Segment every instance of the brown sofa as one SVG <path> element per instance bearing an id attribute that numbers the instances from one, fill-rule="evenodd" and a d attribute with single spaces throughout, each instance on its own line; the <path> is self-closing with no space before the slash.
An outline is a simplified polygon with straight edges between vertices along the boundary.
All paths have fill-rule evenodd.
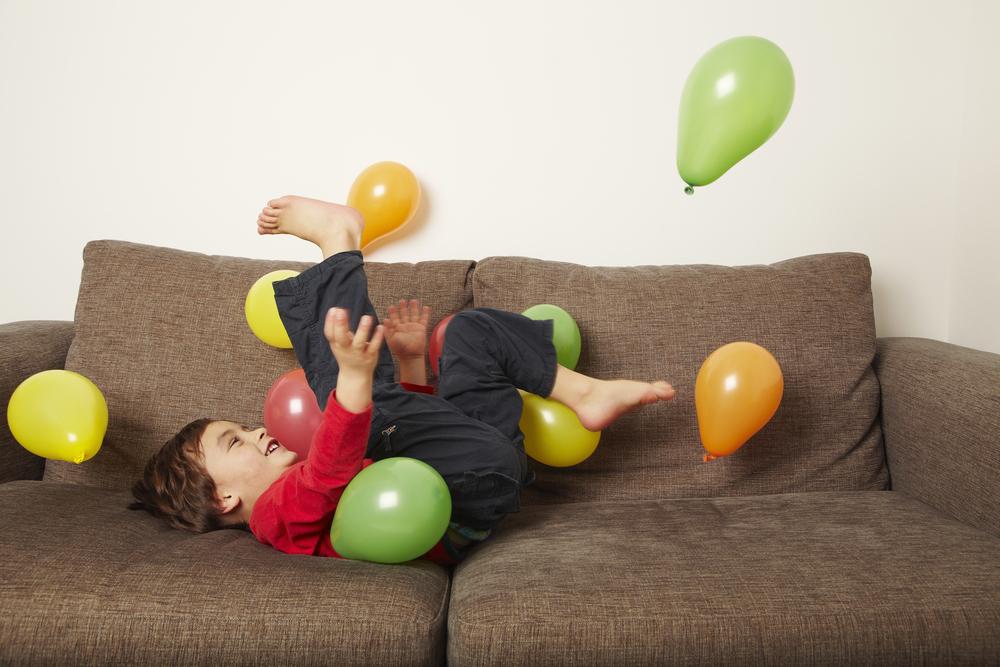
<path id="1" fill-rule="evenodd" d="M 604 432 L 596 454 L 576 468 L 554 469 L 532 462 L 539 479 L 523 493 L 522 504 L 454 573 L 426 561 L 389 565 L 282 554 L 237 529 L 197 535 L 172 530 L 145 513 L 127 511 L 128 489 L 150 454 L 187 421 L 206 415 L 260 425 L 264 395 L 275 378 L 296 365 L 293 351 L 270 348 L 251 335 L 243 316 L 244 294 L 257 277 L 277 268 L 306 269 L 308 263 L 214 256 L 120 241 L 88 242 L 74 322 L 37 321 L 0 324 L 0 411 L 19 381 L 43 369 L 68 368 L 90 377 L 106 394 L 111 420 L 101 452 L 83 465 L 37 459 L 14 442 L 3 417 L 0 443 L 0 664 L 598 665 L 999 664 L 1000 656 L 1000 356 L 931 340 L 875 337 L 868 257 L 855 253 L 814 254 L 768 265 L 591 267 L 522 257 L 395 263 L 368 262 L 370 294 L 380 315 L 398 298 L 418 297 L 433 308 L 433 324 L 459 309 L 485 305 L 519 311 L 540 302 L 568 309 L 580 326 L 584 346 L 577 370 L 601 378 L 667 379 L 679 389 L 677 399 L 628 414 Z M 777 415 L 733 456 L 703 464 L 693 398 L 696 373 L 709 352 L 733 340 L 753 340 L 771 351 L 784 369 L 785 393 Z"/>

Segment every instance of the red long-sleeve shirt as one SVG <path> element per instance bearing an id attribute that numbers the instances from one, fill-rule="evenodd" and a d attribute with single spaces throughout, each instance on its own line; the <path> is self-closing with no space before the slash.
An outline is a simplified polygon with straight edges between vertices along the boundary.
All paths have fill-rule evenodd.
<path id="1" fill-rule="evenodd" d="M 330 531 L 335 511 L 346 486 L 361 470 L 373 463 L 372 459 L 364 458 L 371 426 L 372 404 L 360 413 L 352 413 L 338 403 L 335 389 L 330 393 L 321 424 L 314 434 L 307 458 L 294 464 L 261 494 L 254 505 L 249 522 L 250 530 L 259 541 L 286 553 L 342 558 L 332 547 Z M 440 542 L 421 557 L 443 565 L 455 564 Z M 434 394 L 432 386 L 403 382 L 402 386 L 408 390 Z"/>

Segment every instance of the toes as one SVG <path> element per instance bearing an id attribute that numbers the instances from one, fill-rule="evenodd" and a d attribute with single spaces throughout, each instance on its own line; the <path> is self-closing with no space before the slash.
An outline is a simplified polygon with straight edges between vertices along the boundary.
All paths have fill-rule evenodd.
<path id="1" fill-rule="evenodd" d="M 652 394 L 647 393 L 642 400 L 643 405 L 653 402 L 673 399 L 676 395 L 676 392 L 670 384 L 664 381 L 657 381 L 649 384 L 653 390 Z"/>
<path id="2" fill-rule="evenodd" d="M 669 383 L 663 382 L 656 382 L 658 388 L 657 392 L 661 397 L 666 399 L 670 399 L 676 396 L 676 391 Z"/>
<path id="3" fill-rule="evenodd" d="M 271 226 L 277 226 L 277 217 L 266 215 L 262 213 L 258 217 L 258 221 L 259 223 Z"/>
<path id="4" fill-rule="evenodd" d="M 286 205 L 288 201 L 289 197 L 288 196 L 285 196 L 274 199 L 267 201 L 267 206 L 272 208 L 279 209 Z"/>
<path id="5" fill-rule="evenodd" d="M 263 214 L 266 216 L 277 217 L 280 212 L 280 208 L 268 207 L 263 208 Z"/>

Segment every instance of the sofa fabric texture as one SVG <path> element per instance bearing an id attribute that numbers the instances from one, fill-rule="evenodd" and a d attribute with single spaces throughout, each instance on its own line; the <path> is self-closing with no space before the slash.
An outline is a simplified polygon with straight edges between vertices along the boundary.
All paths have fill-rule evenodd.
<path id="1" fill-rule="evenodd" d="M 7 407 L 11 396 L 21 381 L 39 372 L 64 368 L 67 352 L 73 338 L 74 326 L 72 322 L 35 320 L 0 324 L 0 418 L 0 483 L 21 479 L 42 479 L 45 461 L 17 444 L 7 426 Z"/>
<path id="2" fill-rule="evenodd" d="M 570 665 L 839 665 L 994 664 L 1000 653 L 1000 539 L 955 521 L 905 494 L 873 491 L 825 492 L 757 496 L 576 503 L 529 507 L 512 516 L 492 547 L 476 552 L 456 568 L 448 625 L 448 656 L 450 665 L 556 666 Z"/>
<path id="3" fill-rule="evenodd" d="M 282 374 L 298 367 L 293 350 L 273 348 L 252 335 L 243 310 L 246 293 L 258 278 L 277 269 L 305 270 L 311 263 L 216 256 L 118 241 L 92 241 L 84 248 L 84 265 L 75 317 L 76 333 L 66 359 L 66 368 L 86 375 L 100 387 L 109 405 L 109 426 L 100 453 L 84 465 L 48 460 L 43 479 L 92 485 L 110 489 L 127 489 L 138 478 L 148 458 L 187 423 L 204 416 L 252 425 L 263 424 L 263 402 L 269 388 Z M 431 326 L 451 312 L 471 305 L 471 288 L 466 281 L 474 262 L 450 260 L 386 265 L 372 262 L 366 265 L 372 302 L 381 315 L 403 295 L 420 299 L 431 308 L 435 318 Z"/>
<path id="4" fill-rule="evenodd" d="M 888 478 L 879 420 L 879 385 L 872 366 L 876 345 L 868 257 L 855 253 L 833 253 L 791 259 L 767 266 L 670 266 L 592 267 L 529 258 L 489 257 L 478 262 L 473 278 L 474 305 L 522 311 L 537 303 L 550 303 L 568 310 L 580 327 L 582 346 L 577 371 L 600 378 L 667 379 L 678 391 L 676 399 L 625 416 L 603 434 L 596 452 L 581 464 L 564 470 L 535 464 L 538 482 L 524 491 L 522 504 L 760 494 L 812 491 L 881 490 L 887 488 Z M 767 348 L 782 368 L 785 390 L 777 413 L 745 446 L 730 456 L 703 464 L 694 398 L 695 381 L 702 363 L 711 352 L 727 343 L 744 339 Z"/>
<path id="5" fill-rule="evenodd" d="M 249 532 L 229 529 L 198 535 L 172 529 L 126 509 L 130 493 L 56 482 L 20 481 L 0 485 L 4 533 L 0 547 L 0 581 L 4 582 L 0 628 L 0 664 L 259 665 L 441 665 L 450 585 L 447 570 L 421 559 L 397 566 L 285 554 L 260 544 Z"/>
<path id="6" fill-rule="evenodd" d="M 1000 537 L 1000 365 L 995 354 L 931 340 L 910 338 L 885 338 L 879 340 L 875 365 L 883 391 L 882 412 L 893 489 L 915 497 L 962 521 Z"/>
<path id="7" fill-rule="evenodd" d="M 0 664 L 353 665 L 697 665 L 1000 664 L 1000 423 L 1000 357 L 935 341 L 875 338 L 868 257 L 857 253 L 810 255 L 768 265 L 594 267 L 523 257 L 395 263 L 366 262 L 371 300 L 382 318 L 399 298 L 418 298 L 432 308 L 431 328 L 453 312 L 479 305 L 520 311 L 543 302 L 564 307 L 580 326 L 583 348 L 576 370 L 600 378 L 668 379 L 678 390 L 676 399 L 627 414 L 605 431 L 594 455 L 576 467 L 556 469 L 529 460 L 538 480 L 522 493 L 522 506 L 452 571 L 426 561 L 389 565 L 284 554 L 261 544 L 248 531 L 229 529 L 198 535 L 175 530 L 146 513 L 127 510 L 131 486 L 152 453 L 189 421 L 206 415 L 260 426 L 266 392 L 280 375 L 297 367 L 293 351 L 270 348 L 251 334 L 243 313 L 246 292 L 260 276 L 277 269 L 303 270 L 313 263 L 217 256 L 108 239 L 86 244 L 75 321 L 0 324 L 0 399 L 34 371 L 64 367 L 92 378 L 106 396 L 111 421 L 98 455 L 81 465 L 40 459 L 21 449 L 1 423 L 0 427 Z M 736 339 L 757 342 L 774 354 L 784 373 L 784 398 L 775 417 L 736 454 L 702 463 L 694 399 L 696 373 L 710 352 Z"/>

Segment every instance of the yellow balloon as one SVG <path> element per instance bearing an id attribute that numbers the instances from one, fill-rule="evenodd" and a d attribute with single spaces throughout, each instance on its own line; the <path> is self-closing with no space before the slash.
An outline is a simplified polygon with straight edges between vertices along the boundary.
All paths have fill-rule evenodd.
<path id="1" fill-rule="evenodd" d="M 266 274 L 257 280 L 251 287 L 246 297 L 245 304 L 245 313 L 246 319 L 253 333 L 263 342 L 274 347 L 288 349 L 293 347 L 279 315 L 273 291 L 274 282 L 297 276 L 298 272 L 290 270 L 278 270 Z"/>
<path id="2" fill-rule="evenodd" d="M 700 434 L 704 448 L 710 453 L 703 457 L 706 462 L 715 458 L 732 454 L 769 421 L 778 409 L 783 393 L 783 376 L 778 362 L 765 348 L 750 342 L 735 342 L 720 347 L 705 360 L 697 376 L 695 391 L 695 401 Z"/>
<path id="3" fill-rule="evenodd" d="M 600 441 L 601 433 L 587 430 L 580 422 L 575 412 L 569 407 L 554 399 L 547 399 L 519 389 L 523 402 L 522 415 L 519 424 L 524 436 L 524 444 L 526 453 L 535 460 L 546 465 L 556 467 L 566 467 L 579 464 L 592 455 Z"/>
<path id="4" fill-rule="evenodd" d="M 403 226 L 414 216 L 419 204 L 421 193 L 420 185 L 414 174 L 405 166 L 397 162 L 386 161 L 376 163 L 366 168 L 355 180 L 350 190 L 347 203 L 361 212 L 365 221 L 365 225 L 360 244 L 362 249 L 376 239 L 392 232 Z"/>
<path id="5" fill-rule="evenodd" d="M 34 374 L 23 381 L 12 394 L 8 404 L 7 419 L 10 430 L 16 440 L 27 450 L 41 457 L 80 463 L 93 457 L 102 445 L 109 419 L 107 404 L 101 391 L 90 379 L 77 373 L 64 370 L 48 370 Z"/>

